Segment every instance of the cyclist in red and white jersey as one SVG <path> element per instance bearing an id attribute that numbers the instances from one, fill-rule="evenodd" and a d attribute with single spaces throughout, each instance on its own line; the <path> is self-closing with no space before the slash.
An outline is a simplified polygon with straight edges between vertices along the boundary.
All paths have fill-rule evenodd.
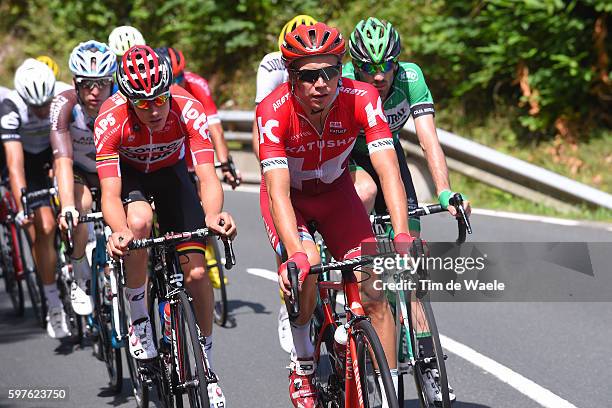
<path id="1" fill-rule="evenodd" d="M 103 104 L 95 124 L 96 160 L 102 191 L 102 208 L 105 220 L 113 231 L 108 243 L 108 250 L 116 256 L 125 255 L 128 244 L 134 239 L 149 237 L 153 216 L 147 197 L 152 195 L 161 232 L 192 230 L 206 226 L 226 236 L 233 237 L 237 231 L 231 215 L 222 212 L 223 192 L 214 167 L 212 146 L 202 105 L 182 87 L 172 86 L 172 74 L 170 64 L 147 46 L 134 46 L 124 54 L 117 71 L 119 91 Z M 136 359 L 149 359 L 158 355 L 153 341 L 146 303 L 146 288 L 147 252 L 142 250 L 131 253 L 125 260 L 127 275 L 125 294 L 130 304 L 131 317 L 129 349 Z M 204 348 L 212 365 L 212 335 L 213 293 L 204 265 L 205 246 L 202 241 L 196 240 L 176 246 L 182 260 L 186 285 L 193 299 L 194 310 L 205 340 Z M 202 205 L 188 174 L 185 159 L 186 154 L 191 154 L 203 195 Z M 189 148 L 184 142 L 189 139 Z"/>
<path id="2" fill-rule="evenodd" d="M 345 51 L 345 41 L 336 29 L 319 22 L 312 26 L 300 26 L 286 36 L 281 50 L 289 72 L 289 81 L 276 89 L 257 106 L 256 117 L 259 131 L 260 155 L 263 176 L 260 199 L 262 214 L 272 246 L 278 254 L 285 252 L 289 259 L 279 267 L 279 285 L 287 297 L 291 294 L 286 268 L 287 262 L 295 262 L 300 271 L 301 314 L 291 326 L 296 357 L 291 363 L 290 380 L 290 397 L 295 407 L 317 407 L 316 391 L 312 383 L 314 372 L 314 347 L 310 341 L 310 321 L 316 302 L 316 276 L 307 276 L 310 265 L 320 261 L 316 246 L 307 229 L 307 223 L 314 220 L 334 259 L 343 259 L 360 256 L 362 243 L 375 241 L 368 216 L 354 188 L 347 168 L 348 158 L 360 130 L 364 130 L 372 163 L 379 176 L 394 227 L 396 243 L 408 243 L 407 203 L 391 135 L 378 93 L 374 87 L 366 83 L 340 78 L 342 57 Z M 394 321 L 383 291 L 374 291 L 372 278 L 361 282 L 363 306 L 371 318 L 387 356 L 395 356 Z M 388 362 L 396 382 L 397 374 L 395 358 Z"/>
<path id="3" fill-rule="evenodd" d="M 91 40 L 77 45 L 70 54 L 69 65 L 75 88 L 64 91 L 54 98 L 51 107 L 51 142 L 55 163 L 55 170 L 61 206 L 61 211 L 59 220 L 60 228 L 67 229 L 65 215 L 70 212 L 75 226 L 74 245 L 71 262 L 75 280 L 71 288 L 71 301 L 74 311 L 81 315 L 87 315 L 93 312 L 93 302 L 90 290 L 91 269 L 85 253 L 88 236 L 88 228 L 86 224 L 78 225 L 78 215 L 89 212 L 92 207 L 91 187 L 99 188 L 99 182 L 96 170 L 96 153 L 93 134 L 94 121 L 102 104 L 111 94 L 114 81 L 113 76 L 117 67 L 115 55 L 106 44 Z"/>
<path id="4" fill-rule="evenodd" d="M 185 71 L 185 59 L 182 52 L 171 47 L 155 48 L 155 51 L 169 60 L 172 67 L 174 82 L 185 89 L 197 99 L 203 105 L 204 111 L 207 117 L 209 129 L 217 160 L 221 163 L 222 167 L 223 179 L 234 189 L 240 184 L 241 178 L 240 173 L 237 172 L 238 179 L 235 179 L 229 169 L 230 164 L 232 161 L 224 134 L 223 129 L 216 105 L 212 97 L 207 80 L 193 72 Z"/>
<path id="5" fill-rule="evenodd" d="M 288 71 L 282 59 L 282 55 L 280 49 L 286 34 L 292 31 L 300 25 L 313 25 L 318 22 L 312 17 L 307 15 L 297 15 L 286 23 L 281 30 L 278 40 L 279 51 L 272 52 L 265 55 L 259 65 L 257 72 L 257 82 L 255 104 L 258 104 L 276 88 L 288 80 Z M 282 349 L 288 353 L 292 353 L 293 343 L 289 322 L 289 318 L 286 307 L 283 300 L 283 295 L 280 291 L 281 303 L 278 315 L 278 330 L 279 342 Z M 259 161 L 259 134 L 256 121 L 253 120 L 252 143 L 253 151 Z M 280 258 L 276 256 L 277 266 L 281 263 Z"/>
<path id="6" fill-rule="evenodd" d="M 52 157 L 49 138 L 50 128 L 49 116 L 51 101 L 55 95 L 71 87 L 56 80 L 52 70 L 42 62 L 29 58 L 24 61 L 16 71 L 14 80 L 15 90 L 10 92 L 0 105 L 0 133 L 6 156 L 12 193 L 19 211 L 16 217 L 17 222 L 24 224 L 33 240 L 33 251 L 38 273 L 42 282 L 48 308 L 47 321 L 47 334 L 53 338 L 61 338 L 67 336 L 69 332 L 66 322 L 66 317 L 55 280 L 56 254 L 54 243 L 56 222 L 48 197 L 34 200 L 28 204 L 34 213 L 34 220 L 24 217 L 24 210 L 21 200 L 21 189 L 26 188 L 30 191 L 50 188 L 49 170 L 52 162 Z"/>

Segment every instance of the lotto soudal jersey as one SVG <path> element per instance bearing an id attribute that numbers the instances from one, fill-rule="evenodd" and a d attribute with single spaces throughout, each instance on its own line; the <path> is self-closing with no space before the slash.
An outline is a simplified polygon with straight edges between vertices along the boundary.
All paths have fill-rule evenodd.
<path id="1" fill-rule="evenodd" d="M 417 64 L 405 62 L 399 62 L 398 70 L 395 76 L 387 97 L 384 102 L 384 111 L 395 142 L 398 138 L 399 133 L 411 115 L 415 118 L 425 115 L 432 115 L 435 113 L 433 99 L 431 93 L 428 88 L 423 74 L 420 68 Z M 351 61 L 344 65 L 342 75 L 347 78 L 356 79 L 355 67 Z M 361 153 L 367 153 L 367 145 L 364 137 L 361 134 L 356 142 L 355 150 Z"/>
<path id="2" fill-rule="evenodd" d="M 49 148 L 50 144 L 50 121 L 49 116 L 41 117 L 36 116 L 15 90 L 9 92 L 0 105 L 0 133 L 3 142 L 8 141 L 21 141 L 24 151 L 33 154 L 37 154 Z M 72 88 L 68 84 L 58 81 L 55 85 L 55 95 Z"/>
<path id="3" fill-rule="evenodd" d="M 282 55 L 280 51 L 276 51 L 265 55 L 258 68 L 257 75 L 257 82 L 255 103 L 258 104 L 275 89 L 280 85 L 288 80 L 288 73 L 282 60 Z"/>
<path id="4" fill-rule="evenodd" d="M 257 106 L 256 115 L 260 138 L 260 153 L 262 173 L 279 168 L 289 168 L 291 187 L 312 194 L 328 191 L 346 170 L 348 158 L 360 130 L 364 131 L 368 150 L 370 154 L 386 149 L 394 150 L 392 138 L 377 90 L 371 85 L 342 77 L 336 98 L 325 120 L 324 125 L 320 134 L 309 121 L 297 99 L 291 94 L 289 84 L 285 83 L 278 87 Z"/>
<path id="5" fill-rule="evenodd" d="M 220 119 L 218 113 L 216 105 L 213 100 L 211 94 L 208 83 L 203 77 L 191 72 L 184 72 L 184 88 L 197 99 L 203 106 L 209 125 L 220 123 Z"/>
<path id="6" fill-rule="evenodd" d="M 170 110 L 164 128 L 159 131 L 152 131 L 140 122 L 128 100 L 119 91 L 105 101 L 95 122 L 94 134 L 97 168 L 100 179 L 108 177 L 120 177 L 120 160 L 139 171 L 146 173 L 174 165 L 186 155 L 185 140 L 190 141 L 187 154 L 191 154 L 194 165 L 213 163 L 214 155 L 212 144 L 209 135 L 206 115 L 200 102 L 180 86 L 171 86 Z"/>
<path id="7" fill-rule="evenodd" d="M 76 166 L 87 172 L 96 172 L 96 152 L 94 143 L 93 130 L 94 122 L 95 118 L 88 115 L 83 107 L 78 101 L 76 90 L 70 89 L 59 94 L 53 100 L 50 113 L 51 131 L 50 135 L 52 150 L 55 157 L 66 157 L 71 158 Z"/>

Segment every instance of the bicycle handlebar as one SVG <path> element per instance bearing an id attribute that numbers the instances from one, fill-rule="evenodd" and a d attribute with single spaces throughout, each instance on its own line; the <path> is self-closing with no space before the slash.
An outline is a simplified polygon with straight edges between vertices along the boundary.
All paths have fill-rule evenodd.
<path id="1" fill-rule="evenodd" d="M 45 197 L 54 195 L 56 193 L 56 189 L 54 188 L 43 189 L 30 192 L 27 192 L 26 188 L 21 188 L 21 201 L 24 213 L 24 215 L 28 217 L 32 215 L 33 211 L 30 207 L 30 202 L 33 200 Z"/>
<path id="2" fill-rule="evenodd" d="M 167 246 L 192 239 L 197 238 L 206 238 L 212 236 L 218 235 L 218 233 L 207 228 L 201 228 L 197 230 L 177 233 L 168 233 L 161 237 L 140 239 L 132 241 L 128 246 L 129 250 L 141 249 L 158 246 Z M 222 240 L 226 257 L 225 268 L 229 271 L 235 264 L 235 256 L 231 239 Z"/>
<path id="3" fill-rule="evenodd" d="M 66 231 L 66 252 L 69 256 L 70 255 L 72 254 L 74 249 L 73 234 L 74 225 L 73 216 L 72 214 L 69 210 L 65 215 L 65 219 L 68 227 Z"/>
<path id="4" fill-rule="evenodd" d="M 463 206 L 463 199 L 459 193 L 455 193 L 449 200 L 449 204 L 457 208 L 458 213 L 455 217 L 458 225 L 458 237 L 456 241 L 459 244 L 464 243 L 466 239 L 466 232 L 472 234 L 471 224 Z M 408 212 L 408 217 L 423 216 L 430 215 L 448 211 L 439 204 L 433 204 L 417 208 Z M 371 215 L 370 220 L 372 224 L 382 223 L 390 221 L 390 215 L 386 214 L 384 215 Z"/>

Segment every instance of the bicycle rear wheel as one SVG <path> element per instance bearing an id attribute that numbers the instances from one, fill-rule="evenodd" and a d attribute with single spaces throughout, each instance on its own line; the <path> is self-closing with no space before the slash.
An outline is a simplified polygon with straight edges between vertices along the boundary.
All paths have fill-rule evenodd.
<path id="1" fill-rule="evenodd" d="M 179 365 L 178 369 L 179 375 L 178 382 L 174 388 L 181 392 L 176 394 L 176 407 L 182 407 L 185 401 L 183 399 L 186 393 L 188 407 L 209 408 L 210 404 L 207 389 L 207 366 L 205 369 L 205 360 L 199 336 L 199 332 L 190 300 L 185 291 L 178 291 L 177 301 L 171 308 L 173 331 L 174 338 L 172 344 L 177 346 L 172 350 Z"/>
<path id="2" fill-rule="evenodd" d="M 355 342 L 356 346 L 359 375 L 360 382 L 364 400 L 364 407 L 368 408 L 383 407 L 386 399 L 389 408 L 399 408 L 397 397 L 384 351 L 379 339 L 371 323 L 367 320 L 360 320 L 353 326 L 353 331 L 351 335 Z"/>
<path id="3" fill-rule="evenodd" d="M 226 325 L 228 314 L 228 305 L 225 280 L 225 273 L 220 255 L 218 241 L 213 237 L 212 237 L 206 241 L 210 249 L 207 248 L 206 261 L 207 265 L 207 269 L 215 271 L 212 273 L 218 273 L 219 283 L 218 288 L 213 285 L 214 297 L 214 320 L 217 325 L 222 326 Z"/>
<path id="4" fill-rule="evenodd" d="M 13 257 L 15 250 L 16 242 L 13 241 L 14 232 L 16 232 L 14 225 L 10 224 L 8 226 L 4 224 L 0 224 L 0 248 L 1 263 L 5 285 L 5 289 L 9 295 L 14 309 L 17 316 L 23 316 L 24 312 L 24 298 L 22 280 L 18 278 Z"/>

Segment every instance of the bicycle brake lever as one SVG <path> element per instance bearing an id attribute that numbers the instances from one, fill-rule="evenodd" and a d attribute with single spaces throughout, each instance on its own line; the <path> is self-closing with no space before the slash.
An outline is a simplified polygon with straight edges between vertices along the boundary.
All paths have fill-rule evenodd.
<path id="1" fill-rule="evenodd" d="M 287 309 L 290 321 L 294 321 L 298 317 L 300 313 L 299 296 L 299 291 L 298 287 L 299 281 L 299 270 L 294 262 L 287 262 L 287 268 L 288 276 L 291 286 L 291 301 L 286 304 Z"/>
<path id="2" fill-rule="evenodd" d="M 232 269 L 232 267 L 236 264 L 234 250 L 233 252 L 233 247 L 231 239 L 228 238 L 227 240 L 222 240 L 224 246 L 225 258 L 225 268 L 228 270 Z"/>
<path id="3" fill-rule="evenodd" d="M 74 225 L 72 214 L 71 212 L 66 212 L 65 217 L 66 222 L 68 226 L 68 228 L 66 232 L 66 252 L 68 255 L 72 255 L 74 247 L 73 237 L 73 233 Z"/>

